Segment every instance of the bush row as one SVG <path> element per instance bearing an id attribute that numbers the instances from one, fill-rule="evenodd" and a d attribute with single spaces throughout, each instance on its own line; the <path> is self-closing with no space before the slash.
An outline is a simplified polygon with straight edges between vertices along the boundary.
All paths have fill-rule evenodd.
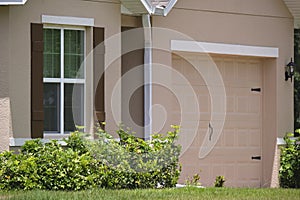
<path id="1" fill-rule="evenodd" d="M 53 140 L 48 143 L 43 143 L 40 139 L 27 141 L 21 148 L 18 154 L 8 151 L 0 154 L 0 189 L 8 190 L 19 189 L 29 190 L 32 189 L 55 190 L 79 190 L 97 187 L 113 189 L 120 189 L 125 188 L 129 189 L 142 188 L 171 187 L 175 186 L 179 177 L 180 171 L 178 160 L 180 152 L 180 146 L 175 143 L 178 136 L 179 126 L 173 126 L 173 130 L 164 135 L 156 134 L 152 136 L 152 140 L 146 141 L 136 137 L 127 129 L 120 127 L 117 132 L 121 140 L 117 141 L 102 129 L 98 129 L 98 140 L 92 140 L 86 139 L 85 135 L 78 131 L 71 134 L 69 138 L 65 140 L 68 146 L 62 147 L 57 141 Z"/>

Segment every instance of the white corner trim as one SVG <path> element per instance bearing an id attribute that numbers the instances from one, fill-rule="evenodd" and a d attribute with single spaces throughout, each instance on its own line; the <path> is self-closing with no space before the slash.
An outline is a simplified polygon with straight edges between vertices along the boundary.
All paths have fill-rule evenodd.
<path id="1" fill-rule="evenodd" d="M 26 141 L 32 140 L 32 138 L 9 138 L 9 146 L 12 147 L 19 147 L 25 144 Z M 62 145 L 62 146 L 66 146 L 66 142 L 62 141 L 63 140 L 58 140 L 58 143 Z M 42 139 L 40 140 L 44 143 L 50 142 L 52 140 L 48 139 Z"/>
<path id="2" fill-rule="evenodd" d="M 25 4 L 27 0 L 10 0 L 6 1 L 0 1 L 0 5 L 24 5 Z"/>
<path id="3" fill-rule="evenodd" d="M 171 40 L 171 50 L 174 51 L 194 52 L 203 53 L 207 53 L 222 54 L 229 55 L 250 56 L 263 57 L 278 58 L 279 56 L 279 49 L 275 47 L 252 46 L 233 44 L 214 43 L 202 42 L 191 41 L 181 40 Z"/>
<path id="4" fill-rule="evenodd" d="M 177 0 L 170 0 L 169 4 L 167 6 L 164 10 L 164 16 L 168 16 L 166 15 L 171 11 L 175 4 L 176 4 Z"/>
<path id="5" fill-rule="evenodd" d="M 68 25 L 85 26 L 94 26 L 94 18 L 86 18 L 76 17 L 60 16 L 42 15 L 42 23 L 57 24 L 64 25 Z"/>

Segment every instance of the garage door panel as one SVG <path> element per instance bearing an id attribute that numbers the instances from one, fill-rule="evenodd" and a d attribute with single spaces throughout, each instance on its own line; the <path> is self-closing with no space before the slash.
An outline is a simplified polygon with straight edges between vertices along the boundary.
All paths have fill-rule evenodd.
<path id="1" fill-rule="evenodd" d="M 247 120 L 247 117 L 245 116 L 241 116 L 239 120 L 230 120 L 231 117 L 228 115 L 225 117 L 227 118 L 225 122 L 224 129 L 230 129 L 234 128 L 241 129 L 254 129 L 261 128 L 260 121 L 259 119 L 255 119 L 255 115 L 252 119 Z M 232 118 L 236 119 L 238 116 L 234 115 L 236 116 L 232 117 Z"/>
<path id="2" fill-rule="evenodd" d="M 261 143 L 261 129 L 239 129 L 236 128 L 232 129 L 224 129 L 222 133 L 218 144 L 223 145 L 225 148 L 242 146 L 242 147 L 246 146 L 253 147 L 260 149 Z"/>
<path id="3" fill-rule="evenodd" d="M 253 129 L 249 130 L 249 131 L 252 136 L 249 142 L 251 146 L 255 147 L 259 147 L 260 148 L 262 144 L 262 136 L 261 138 L 262 133 L 261 129 Z"/>
<path id="4" fill-rule="evenodd" d="M 227 107 L 227 112 L 235 112 L 236 109 L 235 108 L 236 100 L 234 96 L 231 96 L 227 95 L 226 102 L 227 100 L 226 104 L 227 102 L 227 106 L 226 109 Z"/>
<path id="5" fill-rule="evenodd" d="M 237 174 L 239 178 L 239 180 L 258 181 L 260 180 L 260 174 L 257 167 L 257 164 L 245 164 L 243 165 L 239 165 L 237 168 Z"/>
<path id="6" fill-rule="evenodd" d="M 256 148 L 260 149 L 261 143 L 260 135 L 261 135 L 260 129 L 256 129 L 258 130 L 256 131 L 249 130 L 244 129 L 236 131 L 237 133 L 236 132 L 237 137 L 236 137 L 238 145 L 242 147 Z"/>
<path id="7" fill-rule="evenodd" d="M 237 70 L 238 68 L 237 79 L 238 81 L 245 82 L 251 85 L 254 84 L 261 84 L 262 82 L 261 70 L 262 70 L 260 62 L 242 61 L 237 61 Z"/>
<path id="8" fill-rule="evenodd" d="M 261 99 L 262 101 L 261 95 L 253 95 L 249 97 L 249 112 L 251 113 L 255 113 L 261 115 L 262 107 L 261 103 L 262 105 Z"/>
<path id="9" fill-rule="evenodd" d="M 236 75 L 237 71 L 237 67 L 234 61 L 232 60 L 226 60 L 222 62 L 222 65 L 219 60 L 219 65 L 217 66 L 221 66 L 219 68 L 222 74 L 223 79 L 224 83 L 228 84 L 233 83 L 237 81 L 236 79 L 237 77 Z"/>
<path id="10" fill-rule="evenodd" d="M 195 148 L 199 150 L 199 148 L 203 142 L 206 134 L 208 130 L 208 127 L 207 126 L 203 128 L 199 128 L 197 134 L 194 139 L 191 145 L 191 148 Z"/>
<path id="11" fill-rule="evenodd" d="M 189 79 L 189 85 L 185 85 L 186 83 L 179 84 L 174 80 L 175 87 L 180 86 L 181 93 L 184 97 L 184 101 L 186 105 L 191 104 L 188 92 L 187 87 L 192 87 L 197 96 L 199 104 L 199 110 L 188 109 L 187 113 L 179 113 L 189 121 L 181 128 L 181 132 L 185 132 L 191 134 L 193 130 L 191 128 L 195 122 L 196 112 L 200 115 L 200 126 L 190 148 L 183 155 L 180 159 L 184 167 L 182 177 L 187 175 L 192 176 L 196 169 L 201 168 L 201 182 L 205 185 L 213 185 L 216 176 L 221 175 L 225 175 L 226 180 L 226 186 L 250 187 L 260 187 L 261 177 L 261 160 L 252 160 L 252 156 L 261 156 L 262 120 L 262 65 L 259 59 L 237 57 L 221 56 L 213 57 L 223 79 L 226 93 L 226 105 L 222 97 L 216 96 L 223 87 L 217 81 L 213 68 L 214 64 L 209 60 L 202 57 L 195 56 L 191 57 L 192 63 L 200 68 L 203 76 L 207 77 L 213 83 L 207 87 L 203 79 L 199 77 L 196 70 L 191 68 L 191 65 L 186 63 L 186 61 L 176 61 L 177 69 Z M 215 137 L 217 127 L 221 124 L 223 117 L 222 113 L 216 113 L 224 106 L 226 106 L 226 114 L 224 127 L 218 141 L 212 151 L 205 158 L 199 159 L 199 151 L 202 144 L 208 131 L 208 123 L 214 129 L 213 137 Z M 261 88 L 261 92 L 251 91 L 251 88 Z M 214 98 L 215 107 L 211 107 L 212 103 L 210 98 Z M 214 96 L 210 96 L 209 89 L 214 90 Z M 189 134 L 184 134 L 186 138 Z"/>
<path id="12" fill-rule="evenodd" d="M 198 99 L 200 110 L 200 112 L 211 112 L 211 106 L 210 97 L 207 95 L 203 95 L 205 94 L 201 93 L 198 95 Z"/>
<path id="13" fill-rule="evenodd" d="M 261 75 L 261 67 L 259 62 L 255 63 L 257 62 L 238 61 L 237 63 L 238 67 L 237 66 L 238 71 L 237 75 L 238 77 L 237 81 L 248 82 L 250 85 L 251 83 L 255 84 L 260 83 L 262 82 Z"/>
<path id="14" fill-rule="evenodd" d="M 247 113 L 249 109 L 249 105 L 248 98 L 247 96 L 237 96 L 236 99 L 237 99 L 236 108 L 237 112 L 242 113 Z"/>
<path id="15" fill-rule="evenodd" d="M 260 149 L 255 147 L 251 147 L 245 148 L 239 145 L 238 146 L 232 147 L 215 147 L 211 152 L 211 156 L 212 156 L 216 157 L 213 159 L 218 160 L 224 161 L 226 160 L 230 161 L 234 160 L 237 162 L 245 162 L 252 161 L 252 156 L 256 156 L 260 154 Z"/>
<path id="16" fill-rule="evenodd" d="M 235 130 L 233 129 L 227 129 L 223 131 L 221 139 L 222 139 L 224 147 L 232 147 L 236 146 L 237 142 Z"/>
<path id="17" fill-rule="evenodd" d="M 226 91 L 227 99 L 227 111 L 229 112 L 248 113 L 256 113 L 261 114 L 261 95 L 250 91 L 252 89 L 250 88 L 231 88 Z"/>
<path id="18" fill-rule="evenodd" d="M 230 112 L 226 113 L 226 122 L 233 121 L 241 121 L 250 120 L 248 121 L 252 120 L 257 121 L 260 116 L 260 114 L 258 113 L 243 113 L 233 112 Z"/>

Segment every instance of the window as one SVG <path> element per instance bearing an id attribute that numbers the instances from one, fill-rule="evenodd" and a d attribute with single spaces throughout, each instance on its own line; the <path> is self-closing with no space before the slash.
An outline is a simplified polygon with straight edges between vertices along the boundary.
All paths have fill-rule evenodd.
<path id="1" fill-rule="evenodd" d="M 82 27 L 87 25 L 71 23 L 73 26 L 57 24 L 55 21 L 48 20 L 46 24 L 34 23 L 30 23 L 31 41 L 31 138 L 42 138 L 46 136 L 48 138 L 59 138 L 65 135 L 59 135 L 75 130 L 75 125 L 84 125 L 88 131 L 93 129 L 90 128 L 96 121 L 101 122 L 105 121 L 104 82 L 104 73 L 98 83 L 94 77 L 99 77 L 104 72 L 105 50 L 104 41 L 105 29 L 102 27 L 93 27 L 75 28 L 75 25 Z M 86 64 L 81 62 L 85 59 L 86 51 L 86 32 L 92 33 L 92 40 L 88 42 L 93 44 L 92 48 L 98 47 L 89 61 L 90 65 L 86 68 Z M 78 18 L 62 17 L 63 16 L 54 18 L 59 21 L 65 19 L 65 21 L 78 21 Z M 85 18 L 80 18 L 79 22 L 86 21 Z M 87 113 L 94 113 L 95 117 L 91 115 L 87 115 Z M 47 23 L 53 24 L 50 27 Z"/>
<path id="2" fill-rule="evenodd" d="M 85 67 L 83 62 L 85 53 L 85 29 L 75 29 L 60 27 L 61 28 L 53 27 L 44 27 L 43 32 L 44 43 L 43 60 L 43 95 L 44 117 L 44 133 L 59 133 L 61 134 L 68 133 L 75 130 L 75 125 L 83 126 L 84 124 L 85 80 Z"/>

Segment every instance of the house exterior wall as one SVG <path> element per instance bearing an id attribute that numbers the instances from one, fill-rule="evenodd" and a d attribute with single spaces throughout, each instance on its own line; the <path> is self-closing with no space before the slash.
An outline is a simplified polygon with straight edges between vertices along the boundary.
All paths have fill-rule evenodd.
<path id="1" fill-rule="evenodd" d="M 286 131 L 293 131 L 293 83 L 284 81 L 284 67 L 293 55 L 293 19 L 282 0 L 230 0 L 226 1 L 212 0 L 179 0 L 167 17 L 153 16 L 152 21 L 152 27 L 162 27 L 182 34 L 171 34 L 162 36 L 153 32 L 154 47 L 159 46 L 170 51 L 170 39 L 192 39 L 202 42 L 207 42 L 272 47 L 279 47 L 279 58 L 262 58 L 263 67 L 262 132 L 262 187 L 277 186 L 278 156 L 276 142 L 276 137 L 283 137 Z M 95 19 L 95 26 L 104 27 L 106 39 L 121 32 L 121 26 L 140 26 L 136 19 L 126 16 L 121 17 L 119 0 L 95 1 L 75 0 L 54 0 L 50 1 L 28 0 L 24 6 L 6 6 L 0 7 L 0 46 L 5 48 L 0 48 L 0 151 L 9 148 L 8 142 L 10 137 L 17 138 L 30 138 L 30 27 L 30 23 L 41 23 L 41 15 L 67 16 L 93 18 Z M 106 48 L 105 60 L 107 68 L 105 72 L 105 105 L 107 125 L 105 129 L 112 133 L 121 118 L 121 92 L 115 90 L 115 86 L 121 75 L 121 38 L 116 37 Z M 153 85 L 153 105 L 158 104 L 153 107 L 153 132 L 167 131 L 173 122 L 167 115 L 173 109 L 170 103 L 170 99 L 174 94 L 158 85 Z M 153 50 L 153 62 L 172 66 L 172 52 L 167 51 Z M 171 83 L 171 75 L 160 77 L 161 73 L 156 71 L 153 67 L 153 78 L 157 80 L 163 78 L 166 83 Z M 91 28 L 87 28 L 87 55 L 92 49 L 92 33 Z M 87 110 L 92 110 L 93 100 L 88 98 Z M 110 105 L 113 91 L 120 95 L 114 96 L 114 104 Z M 114 57 L 118 58 L 110 64 L 109 60 Z M 91 96 L 92 90 L 87 90 L 87 96 Z M 112 113 L 112 106 L 115 107 L 115 117 Z M 91 79 L 91 68 L 87 70 Z M 182 183 L 187 177 L 181 177 Z M 166 116 L 165 123 L 161 120 Z M 92 121 L 92 115 L 87 118 Z M 163 110 L 159 104 L 164 105 Z"/>
<path id="2" fill-rule="evenodd" d="M 276 145 L 276 137 L 283 137 L 286 132 L 293 130 L 293 84 L 289 81 L 284 81 L 284 76 L 285 66 L 293 55 L 293 19 L 282 0 L 266 0 L 262 1 L 258 0 L 251 1 L 243 0 L 231 0 L 227 1 L 207 0 L 198 1 L 196 0 L 186 0 L 184 1 L 178 1 L 171 12 L 165 17 L 155 16 L 152 21 L 154 27 L 161 27 L 177 31 L 189 37 L 196 41 L 257 46 L 274 47 L 279 48 L 279 58 L 263 58 L 263 111 L 262 124 L 263 128 L 262 135 L 262 186 L 266 187 L 271 185 L 273 164 L 278 162 L 274 160 Z M 153 92 L 153 100 L 154 104 L 163 104 L 168 113 L 170 110 L 167 94 L 160 91 L 161 87 L 154 87 Z M 168 66 L 172 66 L 172 56 L 170 52 L 154 51 L 154 63 L 162 63 Z M 169 39 L 181 39 L 175 34 L 164 37 L 165 44 L 154 32 L 154 44 L 159 41 L 165 49 L 170 49 Z M 172 122 L 171 118 L 167 118 L 164 126 L 163 131 L 167 130 Z M 158 119 L 161 113 L 153 111 L 153 120 Z M 156 120 L 153 129 L 160 130 L 160 123 Z M 182 182 L 187 177 L 182 177 Z"/>
<path id="3" fill-rule="evenodd" d="M 1 43 L 8 48 L 0 48 L 0 55 L 6 58 L 0 61 L 5 64 L 1 68 L 4 72 L 5 82 L 1 91 L 1 95 L 9 94 L 10 105 L 10 109 L 12 120 L 11 133 L 10 137 L 17 138 L 30 138 L 30 79 L 31 62 L 30 51 L 30 23 L 42 23 L 41 19 L 42 15 L 65 16 L 71 17 L 94 18 L 95 27 L 105 27 L 105 38 L 109 38 L 114 35 L 119 33 L 121 28 L 121 22 L 120 5 L 119 1 L 111 0 L 103 2 L 99 1 L 80 1 L 66 0 L 62 1 L 58 0 L 49 1 L 29 0 L 24 6 L 10 6 L 0 7 L 5 12 L 1 12 L 1 25 L 6 23 L 6 25 L 7 29 L 1 28 Z M 107 124 L 106 127 L 107 131 L 115 130 L 116 124 L 111 112 L 111 95 L 114 87 L 121 74 L 120 67 L 120 59 L 108 64 L 109 58 L 120 54 L 121 50 L 120 45 L 120 41 L 117 37 L 113 47 L 110 45 L 106 46 L 106 53 L 105 57 L 107 69 L 105 73 L 106 83 L 105 87 L 106 115 Z M 86 27 L 86 53 L 89 58 L 92 48 L 92 35 L 91 28 Z M 87 61 L 87 80 L 92 80 L 92 68 L 91 62 Z M 88 98 L 86 107 L 88 114 L 92 114 L 93 99 Z M 92 81 L 87 86 L 86 96 L 92 96 Z M 0 124 L 0 130 L 7 130 L 7 122 Z M 115 106 L 120 108 L 120 99 L 115 99 Z M 116 113 L 115 117 L 120 120 L 120 113 Z M 88 115 L 87 120 L 92 122 L 92 116 Z M 0 99 L 2 104 L 9 101 Z M 9 109 L 9 106 L 4 106 L 3 109 Z M 6 91 L 2 92 L 3 88 Z"/>
<path id="4" fill-rule="evenodd" d="M 0 28 L 1 26 L 0 33 L 1 37 L 0 44 L 1 47 L 0 52 L 0 151 L 8 149 L 9 139 L 10 108 L 9 89 L 9 82 L 8 78 L 9 74 L 9 51 L 8 53 L 9 47 L 8 40 L 9 36 L 9 32 L 7 31 L 9 27 L 9 11 L 7 7 L 0 7 Z"/>

